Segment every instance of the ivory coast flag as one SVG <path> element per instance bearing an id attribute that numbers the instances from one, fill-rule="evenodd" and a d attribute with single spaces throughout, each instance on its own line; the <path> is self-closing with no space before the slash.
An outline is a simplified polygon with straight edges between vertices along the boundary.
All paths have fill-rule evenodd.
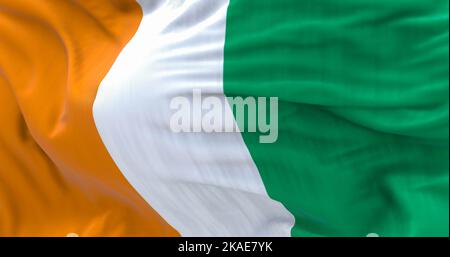
<path id="1" fill-rule="evenodd" d="M 0 236 L 7 236 L 317 236 L 448 236 L 449 222 L 449 45 L 448 0 L 404 0 L 137 0 L 0 0 Z M 261 132 L 219 133 L 174 133 L 168 124 L 174 111 L 169 108 L 172 98 L 179 96 L 190 97 L 194 89 L 223 100 L 227 97 L 278 97 L 278 135 L 273 143 L 260 143 Z M 233 114 L 233 109 L 227 104 L 224 112 Z"/>

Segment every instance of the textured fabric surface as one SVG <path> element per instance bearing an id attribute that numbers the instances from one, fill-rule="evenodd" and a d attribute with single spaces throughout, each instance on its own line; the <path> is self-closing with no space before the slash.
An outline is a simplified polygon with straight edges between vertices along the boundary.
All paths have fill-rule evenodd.
<path id="1" fill-rule="evenodd" d="M 144 201 L 118 170 L 99 137 L 92 115 L 92 106 L 98 86 L 123 47 L 136 31 L 142 16 L 140 6 L 134 0 L 87 0 L 73 1 L 51 0 L 0 0 L 0 236 L 65 236 L 70 233 L 82 236 L 123 236 L 178 235 L 175 231 Z"/>
<path id="2" fill-rule="evenodd" d="M 448 181 L 449 177 L 448 146 L 448 1 L 395 1 L 321 0 L 307 1 L 235 0 L 230 3 L 227 18 L 227 29 L 224 59 L 224 91 L 229 96 L 279 96 L 279 138 L 275 144 L 259 144 L 257 133 L 242 133 L 271 197 L 282 202 L 295 217 L 296 223 L 292 231 L 293 236 L 364 236 L 372 232 L 384 236 L 448 236 Z"/>

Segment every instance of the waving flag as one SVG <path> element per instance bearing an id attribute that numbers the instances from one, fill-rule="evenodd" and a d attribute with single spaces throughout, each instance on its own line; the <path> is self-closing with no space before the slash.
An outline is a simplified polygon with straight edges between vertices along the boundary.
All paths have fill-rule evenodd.
<path id="1" fill-rule="evenodd" d="M 0 228 L 0 235 L 27 236 L 302 236 L 448 236 L 449 196 L 449 109 L 448 1 L 268 0 L 35 0 L 0 0 Z M 195 114 L 196 93 L 226 103 L 216 115 L 229 115 L 233 126 L 239 127 L 239 134 L 204 130 L 204 117 Z M 268 142 L 260 141 L 265 131 L 248 131 L 249 121 L 242 125 L 231 99 L 261 99 L 276 99 L 276 105 L 258 106 L 258 123 L 278 121 Z M 194 102 L 188 126 L 192 133 L 175 132 L 171 126 L 174 115 L 173 102 L 179 96 Z"/>

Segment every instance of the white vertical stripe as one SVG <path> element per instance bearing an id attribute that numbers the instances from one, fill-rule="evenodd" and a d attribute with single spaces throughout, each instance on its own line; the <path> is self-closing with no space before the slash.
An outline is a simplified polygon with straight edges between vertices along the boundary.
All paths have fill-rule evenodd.
<path id="1" fill-rule="evenodd" d="M 239 133 L 173 133 L 168 125 L 173 112 L 169 107 L 170 100 L 177 96 L 192 97 L 193 88 L 201 89 L 203 94 L 218 96 L 224 99 L 222 75 L 226 14 L 229 0 L 139 0 L 145 14 L 136 34 L 122 52 L 100 86 L 94 105 L 94 118 L 100 134 L 111 155 L 124 175 L 151 206 L 170 224 L 184 236 L 289 236 L 295 218 L 279 203 L 269 198 L 257 169 Z M 232 113 L 228 106 L 225 112 Z"/>

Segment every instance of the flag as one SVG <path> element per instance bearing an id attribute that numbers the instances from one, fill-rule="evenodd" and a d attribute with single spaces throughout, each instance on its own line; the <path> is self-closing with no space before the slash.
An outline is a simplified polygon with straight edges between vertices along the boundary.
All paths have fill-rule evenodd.
<path id="1" fill-rule="evenodd" d="M 27 236 L 398 236 L 448 236 L 449 155 L 448 82 L 448 1 L 397 1 L 279 0 L 142 0 L 14 1 L 0 0 L 0 235 Z M 239 102 L 244 104 L 245 115 L 240 116 Z"/>

